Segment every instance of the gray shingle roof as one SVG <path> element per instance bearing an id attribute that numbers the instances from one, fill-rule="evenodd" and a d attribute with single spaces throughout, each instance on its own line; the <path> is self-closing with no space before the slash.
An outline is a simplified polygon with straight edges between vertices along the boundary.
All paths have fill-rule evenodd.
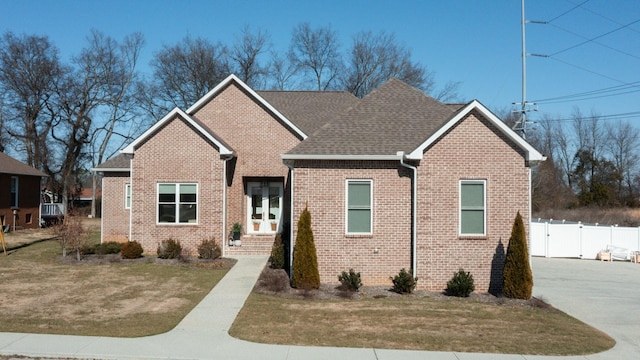
<path id="1" fill-rule="evenodd" d="M 350 93 L 342 91 L 328 91 L 324 92 L 316 91 L 257 91 L 257 93 L 297 126 L 308 136 L 315 132 L 330 119 L 343 112 L 356 106 L 361 100 Z"/>
<path id="2" fill-rule="evenodd" d="M 350 110 L 335 117 L 311 136 L 292 149 L 288 154 L 309 155 L 394 155 L 399 151 L 411 152 L 449 120 L 455 111 L 455 107 L 441 103 L 398 79 L 391 79 L 368 95 L 356 106 Z"/>
<path id="3" fill-rule="evenodd" d="M 131 156 L 128 154 L 121 153 L 116 156 L 98 165 L 95 169 L 99 171 L 101 170 L 109 170 L 113 171 L 117 169 L 122 169 L 122 171 L 129 171 L 130 166 L 130 162 Z"/>
<path id="4" fill-rule="evenodd" d="M 48 175 L 28 165 L 23 163 L 4 153 L 0 153 L 0 173 L 20 175 L 39 176 L 43 177 Z"/>

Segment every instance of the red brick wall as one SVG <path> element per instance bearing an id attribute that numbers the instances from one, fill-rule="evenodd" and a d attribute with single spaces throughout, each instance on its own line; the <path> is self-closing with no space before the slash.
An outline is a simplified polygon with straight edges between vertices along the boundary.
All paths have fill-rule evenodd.
<path id="1" fill-rule="evenodd" d="M 226 142 L 237 153 L 237 159 L 230 164 L 229 175 L 230 180 L 227 197 L 227 234 L 231 229 L 232 223 L 241 222 L 245 232 L 247 228 L 247 209 L 246 182 L 266 178 L 275 181 L 281 181 L 286 185 L 288 173 L 288 168 L 282 163 L 281 154 L 287 152 L 301 141 L 296 136 L 263 107 L 259 105 L 235 84 L 231 84 L 193 115 L 208 126 L 212 131 Z M 284 198 L 284 207 L 288 205 L 288 198 Z M 287 212 L 283 219 L 290 219 Z"/>
<path id="2" fill-rule="evenodd" d="M 41 177 L 37 176 L 18 175 L 4 174 L 0 174 L 0 216 L 4 217 L 4 225 L 14 226 L 13 210 L 11 207 L 11 176 L 18 176 L 18 210 L 15 221 L 16 227 L 23 228 L 39 228 L 39 222 L 40 190 Z M 31 220 L 28 222 L 29 216 Z"/>
<path id="3" fill-rule="evenodd" d="M 214 236 L 219 242 L 222 224 L 223 163 L 216 148 L 177 115 L 173 120 L 169 121 L 150 138 L 136 149 L 132 163 L 132 239 L 141 243 L 146 253 L 155 253 L 160 242 L 170 238 L 180 241 L 187 254 L 197 255 L 197 247 L 203 240 Z M 198 183 L 197 208 L 197 224 L 157 224 L 157 184 L 166 182 L 173 183 Z"/>
<path id="4" fill-rule="evenodd" d="M 129 210 L 125 208 L 125 184 L 130 183 L 129 173 L 118 173 L 108 172 L 104 174 L 102 182 L 102 242 L 114 241 L 121 242 L 126 242 L 129 238 Z"/>
<path id="5" fill-rule="evenodd" d="M 351 268 L 361 273 L 363 285 L 391 285 L 389 277 L 399 272 L 400 268 L 411 269 L 411 179 L 408 170 L 400 166 L 399 162 L 351 161 L 296 161 L 294 173 L 294 222 L 297 230 L 297 222 L 302 211 L 307 203 L 312 217 L 312 226 L 318 258 L 321 283 L 338 283 L 337 275 Z M 346 181 L 353 179 L 369 179 L 373 181 L 373 235 L 346 235 L 345 224 L 345 201 Z"/>
<path id="6" fill-rule="evenodd" d="M 525 165 L 523 154 L 493 126 L 478 114 L 472 113 L 426 151 L 418 169 L 418 267 L 419 287 L 434 290 L 444 290 L 447 282 L 460 267 L 474 276 L 477 291 L 487 291 L 490 283 L 493 258 L 498 259 L 493 269 L 501 269 L 516 212 L 520 211 L 527 228 L 529 221 L 529 170 Z M 486 179 L 486 200 L 487 222 L 486 237 L 466 238 L 458 236 L 459 216 L 459 182 L 463 179 Z M 499 275 L 494 278 L 499 282 Z"/>

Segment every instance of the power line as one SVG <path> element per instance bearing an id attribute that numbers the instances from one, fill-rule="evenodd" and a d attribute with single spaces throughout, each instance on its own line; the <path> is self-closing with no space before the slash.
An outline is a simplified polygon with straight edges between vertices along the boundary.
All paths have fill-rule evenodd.
<path id="1" fill-rule="evenodd" d="M 586 37 L 572 31 L 559 26 L 554 24 L 548 24 L 558 29 L 566 32 L 570 34 L 581 38 L 587 40 L 586 42 L 592 42 L 601 46 L 609 49 L 636 59 L 640 60 L 640 57 L 622 50 L 620 50 L 610 46 L 594 40 L 591 40 Z"/>
<path id="2" fill-rule="evenodd" d="M 625 28 L 626 28 L 636 23 L 640 22 L 640 19 L 639 19 L 625 25 L 623 25 L 617 28 L 605 33 L 580 43 L 556 52 L 550 55 L 548 55 L 552 57 L 559 54 L 575 48 L 583 45 L 613 33 Z"/>
<path id="3" fill-rule="evenodd" d="M 554 97 L 535 100 L 532 102 L 539 103 L 554 103 L 566 101 L 594 99 L 600 97 L 605 97 L 621 95 L 640 91 L 640 81 L 632 82 L 624 85 L 620 85 L 599 89 L 578 93 Z M 629 90 L 634 89 L 636 90 Z"/>
<path id="4" fill-rule="evenodd" d="M 550 23 L 563 16 L 575 10 L 580 7 L 586 3 L 590 1 L 591 0 L 586 0 L 581 3 L 555 17 L 550 20 L 548 20 L 548 23 Z"/>
<path id="5" fill-rule="evenodd" d="M 599 115 L 593 116 L 601 120 L 618 120 L 636 118 L 640 118 L 640 111 L 634 111 L 632 112 L 623 113 L 615 114 L 603 115 Z M 568 118 L 561 118 L 545 119 L 545 121 L 559 122 L 564 121 L 572 121 L 574 120 L 573 116 Z"/>
<path id="6" fill-rule="evenodd" d="M 622 23 L 610 18 L 603 15 L 599 12 L 594 11 L 586 7 L 582 7 L 581 9 L 599 17 L 600 17 L 610 22 L 621 26 L 625 24 L 622 24 Z M 640 31 L 637 30 L 629 26 L 628 30 L 638 33 L 640 33 Z"/>
<path id="7" fill-rule="evenodd" d="M 567 65 L 584 71 L 616 82 L 626 85 L 627 83 L 623 81 L 597 72 L 577 65 L 568 62 L 557 58 L 555 57 L 548 57 L 556 61 L 563 63 Z"/>

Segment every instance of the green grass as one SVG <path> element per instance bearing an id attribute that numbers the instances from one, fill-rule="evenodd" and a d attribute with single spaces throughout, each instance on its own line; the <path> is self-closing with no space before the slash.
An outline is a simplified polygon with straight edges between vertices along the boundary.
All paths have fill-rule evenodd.
<path id="1" fill-rule="evenodd" d="M 84 261 L 60 260 L 61 249 L 56 241 L 46 241 L 13 251 L 8 257 L 0 256 L 0 292 L 2 296 L 2 320 L 0 324 L 0 332 L 16 332 L 129 337 L 145 336 L 170 331 L 205 296 L 226 273 L 228 269 L 212 269 L 197 262 L 164 264 L 156 263 L 154 258 L 130 261 L 115 259 L 98 263 Z"/>
<path id="2" fill-rule="evenodd" d="M 230 331 L 231 335 L 241 339 L 263 343 L 322 346 L 381 348 L 440 351 L 550 355 L 573 355 L 597 353 L 611 348 L 616 342 L 605 334 L 559 311 L 532 307 L 488 304 L 470 300 L 438 300 L 427 297 L 415 297 L 350 300 L 297 300 L 253 293 L 248 299 Z"/>

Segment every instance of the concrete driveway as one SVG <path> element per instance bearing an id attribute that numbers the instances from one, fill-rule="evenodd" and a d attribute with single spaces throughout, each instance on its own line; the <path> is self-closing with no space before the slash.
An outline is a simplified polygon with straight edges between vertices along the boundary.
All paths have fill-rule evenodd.
<path id="1" fill-rule="evenodd" d="M 562 259 L 532 258 L 532 267 L 535 285 L 533 291 L 534 296 L 544 298 L 551 304 L 572 316 L 608 334 L 616 340 L 616 346 L 607 352 L 583 357 L 589 359 L 640 359 L 640 264 L 625 262 L 602 262 L 594 260 Z"/>

